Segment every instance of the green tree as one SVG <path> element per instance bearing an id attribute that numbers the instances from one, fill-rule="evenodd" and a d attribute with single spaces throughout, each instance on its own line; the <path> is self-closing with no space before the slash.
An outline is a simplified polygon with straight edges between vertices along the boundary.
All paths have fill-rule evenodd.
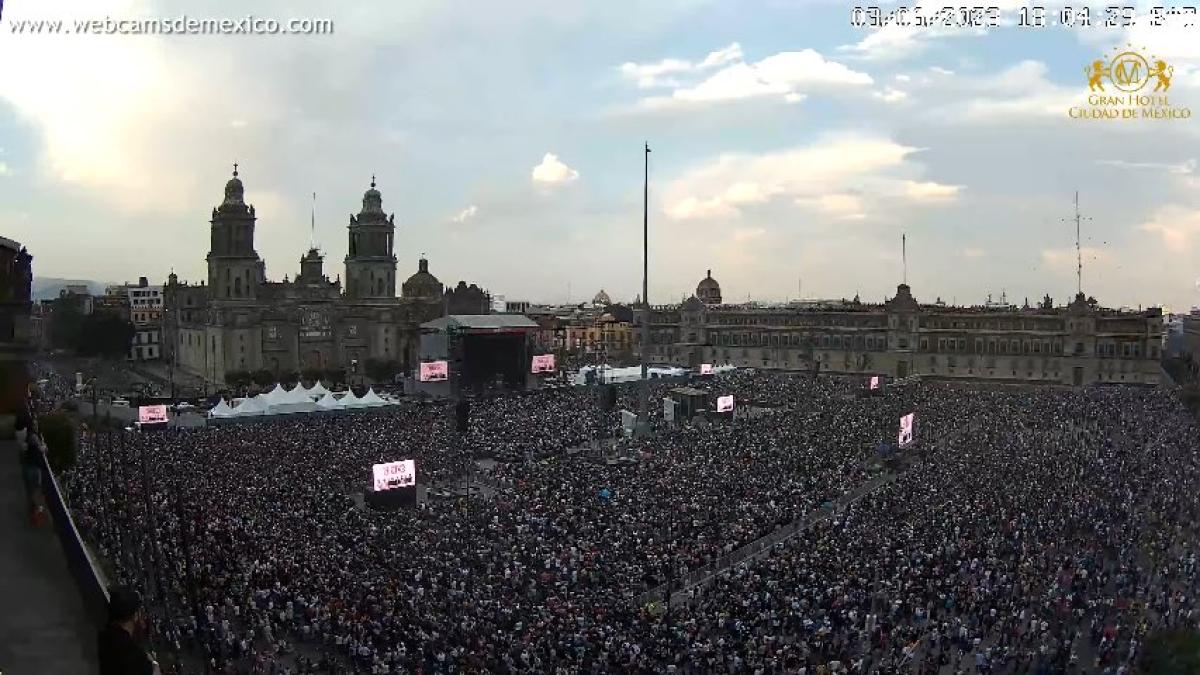
<path id="1" fill-rule="evenodd" d="M 253 373 L 251 377 L 253 383 L 261 387 L 266 387 L 276 382 L 277 380 L 276 375 L 269 370 L 265 369 L 261 369 Z"/>
<path id="2" fill-rule="evenodd" d="M 76 347 L 77 353 L 82 356 L 98 356 L 115 359 L 123 358 L 128 355 L 133 338 L 136 332 L 134 326 L 116 313 L 100 311 L 92 313 L 84 318 Z"/>
<path id="3" fill-rule="evenodd" d="M 79 342 L 82 334 L 84 318 L 79 302 L 72 296 L 65 296 L 53 302 L 48 328 L 51 345 L 58 349 L 75 349 Z"/>
<path id="4" fill-rule="evenodd" d="M 314 382 L 321 379 L 324 373 L 321 369 L 313 367 L 309 367 L 302 370 L 302 376 L 305 381 Z"/>
<path id="5" fill-rule="evenodd" d="M 299 381 L 299 373 L 292 371 L 285 371 L 279 375 L 278 381 L 286 387 L 292 387 Z"/>
<path id="6" fill-rule="evenodd" d="M 60 412 L 52 412 L 39 417 L 38 428 L 47 448 L 48 459 L 51 467 L 56 473 L 68 471 L 74 467 L 77 457 L 77 431 L 72 420 L 67 414 Z"/>
<path id="7" fill-rule="evenodd" d="M 228 386 L 239 388 L 248 387 L 253 381 L 253 375 L 249 371 L 239 370 L 232 370 L 225 373 L 225 381 Z"/>
<path id="8" fill-rule="evenodd" d="M 1146 640 L 1141 657 L 1141 668 L 1143 672 L 1159 675 L 1193 675 L 1200 672 L 1200 633 L 1186 630 L 1179 630 L 1154 634 Z"/>
<path id="9" fill-rule="evenodd" d="M 374 359 L 368 359 L 365 364 L 364 372 L 369 379 L 374 382 L 392 382 L 395 375 L 399 373 L 401 368 L 399 361 L 394 360 Z"/>

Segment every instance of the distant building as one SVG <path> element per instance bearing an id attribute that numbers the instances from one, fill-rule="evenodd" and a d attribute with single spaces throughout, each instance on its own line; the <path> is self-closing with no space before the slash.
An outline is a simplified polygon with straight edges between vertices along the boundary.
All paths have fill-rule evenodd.
<path id="1" fill-rule="evenodd" d="M 26 365 L 35 348 L 31 324 L 32 300 L 32 256 L 19 243 L 0 236 L 0 414 L 14 414 L 23 407 L 28 379 Z"/>
<path id="2" fill-rule="evenodd" d="M 163 356 L 175 366 L 220 386 L 229 372 L 265 370 L 278 374 L 317 370 L 361 374 L 368 359 L 397 364 L 404 373 L 416 369 L 421 324 L 448 314 L 488 314 L 491 300 L 481 288 L 461 282 L 447 291 L 429 271 L 428 261 L 420 258 L 417 272 L 401 284 L 402 296 L 397 296 L 397 259 L 394 252 L 395 220 L 383 210 L 381 194 L 373 180 L 363 196 L 361 210 L 349 220 L 344 289 L 342 279 L 330 280 L 323 268 L 324 257 L 312 247 L 300 259 L 300 272 L 293 280 L 268 281 L 265 266 L 255 248 L 256 209 L 245 201 L 243 184 L 236 171 L 225 187 L 223 202 L 211 211 L 207 279 L 191 285 L 171 274 L 164 289 Z"/>
<path id="3" fill-rule="evenodd" d="M 525 314 L 529 309 L 531 305 L 530 301 L 505 300 L 503 304 L 503 313 L 512 314 Z"/>
<path id="4" fill-rule="evenodd" d="M 161 327 L 163 311 L 163 287 L 150 285 L 146 277 L 140 277 L 137 285 L 126 285 L 125 290 L 130 319 L 135 331 L 130 350 L 129 359 L 137 361 L 160 359 L 162 334 Z"/>
<path id="5" fill-rule="evenodd" d="M 895 297 L 879 305 L 855 301 L 806 306 L 766 308 L 705 302 L 700 295 L 716 301 L 722 294 L 710 271 L 697 287 L 697 294 L 680 304 L 651 307 L 648 361 L 653 363 L 695 367 L 702 363 L 729 364 L 752 368 L 870 375 L 879 374 L 900 378 L 915 375 L 933 379 L 1052 383 L 1080 386 L 1101 383 L 1158 384 L 1160 377 L 1162 311 L 1157 308 L 1134 312 L 1105 309 L 1081 294 L 1067 307 L 1053 307 L 1048 297 L 1038 308 L 994 307 L 957 307 L 919 304 L 906 284 L 899 285 Z M 640 328 L 645 310 L 637 308 L 634 329 Z M 1200 355 L 1200 330 L 1196 330 L 1194 342 Z"/>

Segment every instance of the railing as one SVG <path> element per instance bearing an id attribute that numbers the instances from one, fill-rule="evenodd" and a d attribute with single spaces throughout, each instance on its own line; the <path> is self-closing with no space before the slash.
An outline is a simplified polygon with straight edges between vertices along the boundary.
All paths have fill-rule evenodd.
<path id="1" fill-rule="evenodd" d="M 29 410 L 30 425 L 27 431 L 26 442 L 36 443 L 41 451 L 36 453 L 39 469 L 42 474 L 42 490 L 48 511 L 72 576 L 79 589 L 87 614 L 97 626 L 103 625 L 107 618 L 108 593 L 101 575 L 86 548 L 70 513 L 60 485 L 49 464 L 47 449 L 38 429 L 36 416 Z"/>

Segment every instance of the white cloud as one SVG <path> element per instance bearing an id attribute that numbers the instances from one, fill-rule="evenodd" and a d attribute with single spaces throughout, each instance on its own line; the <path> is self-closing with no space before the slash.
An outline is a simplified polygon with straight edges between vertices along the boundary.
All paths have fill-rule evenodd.
<path id="1" fill-rule="evenodd" d="M 826 138 L 811 145 L 758 155 L 724 154 L 689 172 L 666 186 L 664 199 L 666 215 L 676 220 L 735 218 L 748 208 L 781 199 L 835 218 L 857 219 L 864 218 L 869 207 L 862 195 L 913 203 L 944 200 L 957 194 L 959 188 L 932 182 L 919 182 L 905 176 L 916 173 L 918 168 L 905 160 L 917 150 L 882 138 L 846 135 Z"/>
<path id="2" fill-rule="evenodd" d="M 1041 258 L 1044 267 L 1052 271 L 1062 274 L 1068 273 L 1072 274 L 1076 273 L 1077 258 L 1077 251 L 1071 246 L 1070 248 L 1045 249 L 1041 250 Z M 1114 257 L 1107 250 L 1089 247 L 1082 247 L 1078 254 L 1086 262 L 1111 263 Z"/>
<path id="3" fill-rule="evenodd" d="M 0 160 L 0 176 L 5 176 L 10 174 L 11 170 L 9 166 L 4 162 Z"/>
<path id="4" fill-rule="evenodd" d="M 1174 205 L 1163 208 L 1156 212 L 1150 219 L 1139 226 L 1140 231 L 1160 236 L 1165 247 L 1172 253 L 1190 253 L 1193 247 L 1193 241 L 1200 233 L 1200 210 Z"/>
<path id="5" fill-rule="evenodd" d="M 464 223 L 477 215 L 479 209 L 474 205 L 470 205 L 451 218 L 456 223 Z"/>
<path id="6" fill-rule="evenodd" d="M 670 94 L 652 96 L 641 101 L 644 107 L 653 108 L 721 102 L 762 97 L 778 97 L 791 104 L 804 100 L 806 92 L 814 89 L 864 86 L 874 83 L 870 76 L 824 58 L 820 53 L 810 49 L 793 52 L 780 52 L 755 62 L 747 62 L 739 45 L 735 43 L 728 47 L 711 53 L 702 61 L 696 64 L 678 59 L 667 59 L 654 64 L 623 63 L 620 70 L 628 77 L 635 80 L 640 88 L 670 88 Z M 704 70 L 720 68 L 711 74 L 703 75 Z"/>
<path id="7" fill-rule="evenodd" d="M 627 78 L 635 80 L 639 88 L 649 88 L 679 86 L 678 80 L 666 76 L 687 74 L 717 67 L 733 62 L 741 61 L 743 55 L 740 45 L 735 42 L 728 46 L 709 53 L 703 60 L 694 63 L 686 60 L 673 58 L 664 59 L 655 63 L 641 64 L 628 61 L 619 67 L 620 72 Z"/>
<path id="8" fill-rule="evenodd" d="M 894 103 L 899 102 L 907 98 L 907 93 L 903 91 L 895 89 L 891 87 L 887 87 L 882 91 L 873 93 L 873 96 L 888 103 Z"/>
<path id="9" fill-rule="evenodd" d="M 941 25 L 941 7 L 927 6 L 919 14 L 928 20 L 929 25 L 920 26 L 912 25 L 905 26 L 893 23 L 874 30 L 857 42 L 838 47 L 838 51 L 858 59 L 876 61 L 895 61 L 912 57 L 924 52 L 938 39 L 987 35 L 988 31 L 982 28 L 967 28 Z M 1024 0 L 995 0 L 988 3 L 988 7 L 998 7 L 1001 11 L 1001 23 L 1012 23 L 1012 12 L 1025 5 Z M 911 23 L 916 23 L 918 13 L 910 12 Z"/>
<path id="10" fill-rule="evenodd" d="M 960 250 L 959 255 L 965 258 L 972 259 L 977 259 L 985 257 L 986 253 L 984 250 L 972 247 L 968 247 Z"/>
<path id="11" fill-rule="evenodd" d="M 1190 175 L 1194 173 L 1198 162 L 1194 159 L 1188 159 L 1183 162 L 1177 164 L 1148 162 L 1131 162 L 1123 160 L 1098 160 L 1097 163 L 1103 165 L 1129 169 L 1138 169 L 1164 171 L 1171 174 L 1180 175 Z"/>
<path id="12" fill-rule="evenodd" d="M 548 185 L 554 185 L 572 182 L 579 177 L 578 171 L 566 165 L 554 153 L 546 153 L 543 157 L 541 163 L 533 168 L 531 173 L 533 182 Z"/>
<path id="13" fill-rule="evenodd" d="M 913 200 L 918 202 L 941 201 L 956 197 L 961 190 L 961 186 L 941 184 L 933 182 L 904 181 L 905 193 Z"/>

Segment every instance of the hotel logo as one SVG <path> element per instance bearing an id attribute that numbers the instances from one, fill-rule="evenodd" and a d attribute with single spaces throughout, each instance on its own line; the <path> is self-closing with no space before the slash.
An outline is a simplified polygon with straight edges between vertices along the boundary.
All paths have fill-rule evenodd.
<path id="1" fill-rule="evenodd" d="M 1129 120 L 1152 119 L 1158 120 L 1187 119 L 1191 117 L 1190 108 L 1171 105 L 1168 94 L 1175 68 L 1156 56 L 1145 56 L 1145 49 L 1138 50 L 1127 44 L 1125 48 L 1114 48 L 1113 54 L 1108 60 L 1098 59 L 1085 67 L 1084 72 L 1088 86 L 1087 106 L 1072 106 L 1068 112 L 1070 119 L 1106 120 L 1111 119 Z"/>

